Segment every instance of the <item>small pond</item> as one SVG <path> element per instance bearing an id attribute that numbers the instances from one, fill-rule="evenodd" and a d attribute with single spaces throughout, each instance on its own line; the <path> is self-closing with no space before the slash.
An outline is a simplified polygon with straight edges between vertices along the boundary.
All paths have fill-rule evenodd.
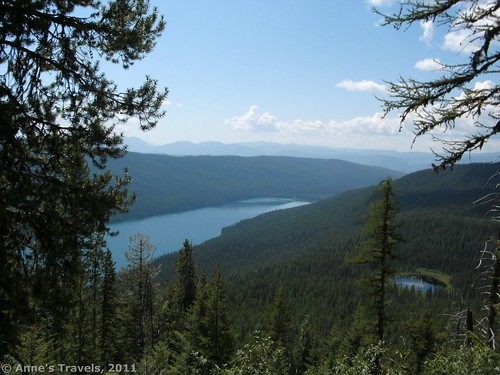
<path id="1" fill-rule="evenodd" d="M 417 291 L 424 293 L 431 289 L 434 292 L 438 290 L 444 290 L 446 287 L 446 285 L 438 280 L 429 277 L 425 277 L 416 275 L 407 275 L 394 278 L 393 280 L 395 284 L 403 288 L 410 289 L 414 288 Z"/>

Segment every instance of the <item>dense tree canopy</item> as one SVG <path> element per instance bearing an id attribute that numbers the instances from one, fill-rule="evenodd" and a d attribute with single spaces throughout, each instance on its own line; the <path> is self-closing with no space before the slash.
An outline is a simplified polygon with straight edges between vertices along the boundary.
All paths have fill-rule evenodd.
<path id="1" fill-rule="evenodd" d="M 494 78 L 494 74 L 498 73 L 500 54 L 498 44 L 500 32 L 499 11 L 500 5 L 499 1 L 466 0 L 424 1 L 411 0 L 401 2 L 399 13 L 385 15 L 375 10 L 384 17 L 384 25 L 392 25 L 397 29 L 421 22 L 431 22 L 439 26 L 446 26 L 451 31 L 463 36 L 461 56 L 467 56 L 463 61 L 456 63 L 439 63 L 441 75 L 434 80 L 424 81 L 401 77 L 399 81 L 389 83 L 389 99 L 382 99 L 385 112 L 397 111 L 401 113 L 402 127 L 406 120 L 413 122 L 416 138 L 437 129 L 447 130 L 454 128 L 458 120 L 469 118 L 474 121 L 475 133 L 465 135 L 460 139 L 437 139 L 444 144 L 444 153 L 438 156 L 439 165 L 435 169 L 441 169 L 455 164 L 468 152 L 481 149 L 488 140 L 500 132 L 500 116 L 498 110 L 500 99 L 500 89 Z"/>
<path id="2" fill-rule="evenodd" d="M 129 200 L 125 186 L 130 179 L 127 175 L 115 178 L 105 170 L 107 159 L 124 155 L 121 135 L 116 133 L 114 126 L 132 117 L 137 118 L 142 129 L 152 128 L 163 114 L 161 107 L 167 92 L 157 90 L 157 82 L 147 77 L 142 86 L 121 91 L 101 70 L 101 63 L 107 61 L 127 68 L 150 52 L 165 26 L 156 9 L 150 9 L 148 0 L 114 0 L 106 2 L 84 0 L 62 1 L 0 0 L 0 289 L 0 344 L 10 343 L 15 335 L 16 322 L 27 316 L 23 311 L 36 308 L 60 322 L 65 315 L 65 308 L 72 300 L 70 295 L 80 264 L 82 249 L 95 247 L 94 233 L 104 233 L 111 214 L 126 210 Z M 92 174 L 90 165 L 104 170 L 97 174 Z"/>

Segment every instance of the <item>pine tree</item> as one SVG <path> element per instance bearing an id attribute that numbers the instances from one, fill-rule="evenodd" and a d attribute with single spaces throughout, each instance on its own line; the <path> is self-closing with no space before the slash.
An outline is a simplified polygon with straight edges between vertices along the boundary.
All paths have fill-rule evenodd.
<path id="1" fill-rule="evenodd" d="M 197 282 L 194 259 L 194 250 L 191 243 L 186 239 L 183 244 L 183 248 L 179 251 L 179 258 L 177 261 L 177 270 L 179 277 L 178 297 L 179 305 L 182 311 L 187 312 L 194 302 L 196 297 L 196 288 Z"/>
<path id="2" fill-rule="evenodd" d="M 119 304 L 115 269 L 110 250 L 104 248 L 105 244 L 104 239 L 96 240 L 98 246 L 86 252 L 84 259 L 84 269 L 80 276 L 76 290 L 77 302 L 70 312 L 70 318 L 65 328 L 68 333 L 65 340 L 67 354 L 63 357 L 68 361 L 80 365 L 84 365 L 90 363 L 103 364 L 112 363 L 116 353 L 114 343 L 117 330 L 117 305 Z"/>
<path id="3" fill-rule="evenodd" d="M 99 334 L 100 361 L 103 366 L 113 362 L 116 358 L 117 346 L 116 339 L 118 331 L 118 307 L 120 303 L 116 277 L 115 263 L 112 259 L 111 251 L 108 248 L 104 255 L 104 259 L 102 265 L 102 278 L 101 282 L 102 288 L 102 299 L 101 304 Z"/>
<path id="4" fill-rule="evenodd" d="M 414 368 L 417 374 L 421 374 L 426 358 L 434 351 L 437 340 L 435 332 L 433 328 L 430 314 L 428 310 L 426 310 L 420 319 L 416 321 L 408 322 L 406 325 L 406 329 L 409 334 L 409 343 L 411 352 L 410 356 L 411 368 Z"/>
<path id="5" fill-rule="evenodd" d="M 226 285 L 219 265 L 215 270 L 210 287 L 210 291 L 208 307 L 208 327 L 209 349 L 207 354 L 210 361 L 219 366 L 223 365 L 228 363 L 234 351 L 234 338 L 228 313 L 227 299 L 226 294 Z"/>
<path id="6" fill-rule="evenodd" d="M 187 337 L 191 347 L 191 352 L 209 361 L 203 368 L 207 371 L 216 366 L 221 366 L 228 363 L 234 351 L 235 342 L 227 309 L 226 288 L 222 274 L 218 266 L 213 275 L 211 283 L 207 283 L 203 272 L 197 287 L 196 298 L 189 312 L 186 323 L 187 329 Z M 193 358 L 194 362 L 200 362 Z"/>
<path id="7" fill-rule="evenodd" d="M 285 347 L 290 347 L 291 336 L 292 332 L 292 322 L 289 307 L 285 298 L 283 289 L 281 286 L 277 291 L 271 311 L 269 323 L 269 331 L 271 339 L 277 343 L 281 343 Z"/>
<path id="8" fill-rule="evenodd" d="M 143 130 L 151 129 L 165 112 L 160 108 L 168 92 L 157 90 L 157 82 L 149 78 L 139 88 L 129 88 L 122 92 L 101 70 L 103 59 L 126 68 L 150 53 L 166 24 L 155 9 L 151 9 L 147 0 L 76 1 L 39 0 L 35 1 L 5 1 L 1 3 L 0 42 L 0 59 L 2 66 L 0 85 L 0 229 L 0 356 L 14 347 L 21 328 L 35 320 L 50 319 L 53 323 L 50 327 L 57 336 L 55 340 L 63 340 L 66 335 L 64 328 L 77 297 L 74 293 L 78 285 L 82 251 L 93 247 L 86 244 L 95 233 L 105 233 L 112 214 L 125 211 L 131 202 L 126 187 L 130 179 L 126 174 L 115 177 L 105 170 L 108 159 L 125 155 L 122 136 L 115 131 L 116 125 L 134 116 Z"/>
<path id="9" fill-rule="evenodd" d="M 156 287 L 154 280 L 157 274 L 157 270 L 152 263 L 156 247 L 150 244 L 148 236 L 138 234 L 131 238 L 129 249 L 125 254 L 128 261 L 127 269 L 123 272 L 124 286 L 124 300 L 126 315 L 126 333 L 129 337 L 128 351 L 130 355 L 136 358 L 142 357 L 144 351 L 151 348 L 156 338 L 155 313 L 154 309 L 155 299 L 157 294 Z"/>
<path id="10" fill-rule="evenodd" d="M 356 264 L 367 264 L 371 269 L 370 273 L 362 278 L 362 282 L 366 286 L 369 310 L 373 314 L 374 318 L 372 326 L 373 333 L 378 341 L 384 341 L 384 330 L 386 322 L 386 306 L 387 302 L 386 293 L 390 275 L 393 273 L 391 266 L 391 261 L 396 257 L 396 245 L 402 241 L 398 231 L 400 224 L 396 222 L 397 208 L 397 203 L 394 196 L 392 179 L 390 177 L 379 184 L 377 191 L 381 196 L 381 199 L 374 202 L 370 205 L 369 215 L 364 228 L 364 239 L 359 246 L 357 255 L 349 261 Z"/>
<path id="11" fill-rule="evenodd" d="M 210 290 L 204 274 L 202 271 L 196 290 L 196 297 L 192 307 L 189 312 L 186 323 L 187 329 L 187 336 L 193 350 L 201 353 L 206 356 L 209 350 L 209 308 Z"/>

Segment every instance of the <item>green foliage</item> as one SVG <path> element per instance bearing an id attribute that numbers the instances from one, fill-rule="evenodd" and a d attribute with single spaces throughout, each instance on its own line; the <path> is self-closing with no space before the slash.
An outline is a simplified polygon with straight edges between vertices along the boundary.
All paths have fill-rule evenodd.
<path id="1" fill-rule="evenodd" d="M 193 352 L 199 353 L 206 361 L 208 366 L 214 367 L 223 365 L 228 363 L 234 351 L 234 345 L 235 341 L 228 313 L 226 295 L 226 288 L 221 271 L 217 269 L 214 274 L 211 282 L 207 284 L 203 275 L 198 284 L 196 298 L 192 307 L 187 316 L 187 335 Z"/>
<path id="2" fill-rule="evenodd" d="M 210 284 L 210 292 L 208 304 L 208 334 L 209 344 L 207 354 L 207 358 L 214 364 L 219 366 L 228 363 L 234 351 L 234 337 L 228 312 L 226 292 L 226 286 L 220 268 L 217 268 L 213 276 L 212 282 Z"/>
<path id="3" fill-rule="evenodd" d="M 394 363 L 387 354 L 387 349 L 381 344 L 376 345 L 371 345 L 365 348 L 362 352 L 355 356 L 351 357 L 344 356 L 335 360 L 333 364 L 329 365 L 323 365 L 306 371 L 305 375 L 332 375 L 336 374 L 357 375 L 400 375 L 407 374 L 405 369 Z M 381 365 L 382 361 L 386 364 Z"/>
<path id="4" fill-rule="evenodd" d="M 101 335 L 98 337 L 100 356 L 100 363 L 103 364 L 111 363 L 118 358 L 116 356 L 118 346 L 115 339 L 119 331 L 118 324 L 118 308 L 120 300 L 116 278 L 115 264 L 112 259 L 111 251 L 107 250 L 104 255 L 104 259 L 102 263 L 102 276 L 101 283 L 102 289 L 101 293 L 100 316 L 100 320 L 97 331 Z"/>
<path id="5" fill-rule="evenodd" d="M 272 339 L 259 331 L 255 331 L 252 335 L 248 343 L 244 345 L 242 349 L 237 351 L 232 363 L 228 369 L 224 369 L 220 374 L 229 375 L 245 375 L 249 374 L 270 375 L 288 375 L 288 370 L 287 361 L 284 348 L 274 343 Z"/>
<path id="6" fill-rule="evenodd" d="M 41 323 L 25 328 L 19 337 L 19 341 L 13 352 L 13 355 L 4 357 L 4 361 L 14 367 L 20 365 L 38 366 L 41 364 L 49 366 L 56 364 L 56 357 L 55 352 L 57 348 L 53 339 L 50 328 L 46 322 Z"/>
<path id="7" fill-rule="evenodd" d="M 425 359 L 434 352 L 437 341 L 435 330 L 432 324 L 430 313 L 427 309 L 419 320 L 407 322 L 405 326 L 409 334 L 409 340 L 408 344 L 410 352 L 407 361 L 409 363 L 409 367 L 415 369 L 415 373 L 420 373 L 422 369 Z"/>
<path id="8" fill-rule="evenodd" d="M 179 375 L 186 374 L 188 370 L 187 366 L 188 358 L 188 351 L 187 353 L 188 344 L 186 339 L 182 333 L 178 331 L 172 331 L 169 335 L 167 340 L 158 342 L 150 351 L 148 351 L 141 361 L 138 370 L 140 373 L 155 374 L 166 374 Z"/>
<path id="9" fill-rule="evenodd" d="M 433 375 L 446 375 L 450 374 L 463 375 L 485 375 L 500 374 L 499 356 L 486 347 L 478 346 L 473 346 L 469 348 L 445 349 L 440 351 L 431 359 L 425 362 L 424 374 Z"/>
<path id="10" fill-rule="evenodd" d="M 197 289 L 197 279 L 195 271 L 194 256 L 194 250 L 191 243 L 186 239 L 183 244 L 183 248 L 179 251 L 179 257 L 176 263 L 177 271 L 179 275 L 178 288 L 178 302 L 181 309 L 185 312 L 192 306 L 195 300 Z"/>
<path id="11" fill-rule="evenodd" d="M 114 337 L 117 332 L 117 318 L 118 292 L 116 282 L 115 266 L 109 250 L 104 248 L 105 242 L 96 240 L 98 246 L 87 251 L 83 259 L 83 270 L 79 275 L 76 293 L 76 303 L 69 313 L 68 325 L 64 328 L 67 332 L 66 337 L 71 339 L 65 339 L 68 350 L 65 360 L 75 363 L 89 363 L 104 364 L 113 360 L 116 352 L 114 345 Z"/>
<path id="12" fill-rule="evenodd" d="M 51 328 L 57 341 L 63 339 L 70 310 L 77 301 L 76 295 L 84 250 L 95 248 L 94 233 L 104 234 L 111 216 L 118 212 L 125 212 L 131 201 L 126 189 L 130 177 L 122 172 L 114 176 L 105 170 L 108 159 L 121 157 L 125 153 L 121 136 L 113 129 L 118 123 L 132 117 L 137 118 L 142 129 L 152 128 L 164 113 L 160 108 L 167 92 L 158 92 L 156 82 L 148 77 L 142 86 L 121 91 L 100 69 L 103 59 L 128 67 L 151 51 L 165 24 L 155 9 L 151 9 L 147 0 L 78 1 L 67 1 L 2 1 L 2 21 L 0 25 L 0 59 L 2 66 L 0 77 L 0 271 L 0 356 L 14 347 L 19 337 L 19 329 L 42 316 L 52 320 Z M 90 163 L 99 173 L 90 173 Z"/>
<path id="13" fill-rule="evenodd" d="M 269 330 L 270 336 L 273 341 L 286 347 L 290 346 L 292 331 L 292 325 L 289 307 L 284 295 L 283 287 L 280 287 L 275 297 L 271 312 L 269 323 Z"/>
<path id="14" fill-rule="evenodd" d="M 126 341 L 125 350 L 129 357 L 138 359 L 141 358 L 145 350 L 150 350 L 157 337 L 157 323 L 155 320 L 155 304 L 158 292 L 155 280 L 158 271 L 152 262 L 156 247 L 149 243 L 149 237 L 138 233 L 137 235 L 131 238 L 129 249 L 126 253 L 128 263 L 127 268 L 120 274 L 124 288 L 124 294 L 122 298 L 123 302 L 126 328 Z"/>
<path id="15" fill-rule="evenodd" d="M 363 356 L 371 341 L 366 339 L 368 315 L 364 309 L 357 310 L 358 285 L 354 282 L 362 276 L 362 270 L 345 264 L 345 259 L 354 256 L 356 247 L 360 244 L 365 209 L 378 198 L 372 189 L 360 189 L 305 206 L 281 212 L 273 212 L 225 229 L 221 236 L 197 247 L 197 262 L 209 271 L 216 269 L 214 258 L 227 270 L 225 277 L 228 284 L 228 310 L 242 342 L 246 342 L 255 329 L 267 328 L 271 312 L 279 294 L 288 306 L 288 316 L 292 333 L 288 341 L 289 345 L 281 344 L 288 370 L 296 370 L 300 373 L 317 368 L 326 371 L 334 366 L 354 366 L 354 357 L 359 359 L 358 369 L 368 366 Z M 423 363 L 434 356 L 436 348 L 452 347 L 458 320 L 455 326 L 448 324 L 448 317 L 464 307 L 456 302 L 461 300 L 480 318 L 481 297 L 474 287 L 478 277 L 478 252 L 496 229 L 483 215 L 483 207 L 475 207 L 470 203 L 485 194 L 484 183 L 499 165 L 455 166 L 452 173 L 443 172 L 438 175 L 425 171 L 406 176 L 394 182 L 394 189 L 402 192 L 398 198 L 400 209 L 398 220 L 404 222 L 399 229 L 406 242 L 398 245 L 398 257 L 393 262 L 394 269 L 411 272 L 424 268 L 449 275 L 452 289 L 423 293 L 386 284 L 392 319 L 385 329 L 385 343 L 382 364 L 387 372 L 423 370 Z M 160 262 L 168 271 L 178 254 L 162 257 Z M 311 345 L 305 352 L 305 360 L 300 361 L 302 341 Z M 305 315 L 309 318 L 307 326 L 300 325 Z M 460 330 L 460 343 L 464 342 L 463 329 Z M 327 332 L 334 332 L 326 345 Z M 465 320 L 461 318 L 460 327 L 465 327 Z"/>
<path id="16" fill-rule="evenodd" d="M 367 318 L 374 317 L 373 327 L 368 327 L 368 333 L 372 332 L 378 341 L 383 341 L 387 315 L 386 307 L 387 301 L 387 284 L 391 282 L 389 278 L 394 272 L 391 267 L 393 260 L 396 256 L 396 247 L 402 240 L 398 232 L 401 225 L 395 220 L 398 210 L 394 196 L 392 179 L 388 178 L 379 185 L 377 192 L 381 195 L 380 199 L 372 203 L 369 210 L 369 216 L 363 229 L 364 237 L 358 248 L 356 255 L 348 260 L 354 264 L 366 264 L 370 266 L 368 273 L 362 276 L 363 286 L 366 290 L 362 303 L 369 307 Z"/>

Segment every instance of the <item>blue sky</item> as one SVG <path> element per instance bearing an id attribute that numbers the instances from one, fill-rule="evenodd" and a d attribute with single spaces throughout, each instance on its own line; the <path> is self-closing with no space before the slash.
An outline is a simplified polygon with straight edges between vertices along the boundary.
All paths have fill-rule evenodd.
<path id="1" fill-rule="evenodd" d="M 148 75 L 158 80 L 160 86 L 169 88 L 170 93 L 165 105 L 167 113 L 154 130 L 143 134 L 132 120 L 116 129 L 128 136 L 135 136 L 154 144 L 163 144 L 186 140 L 194 142 L 208 141 L 237 142 L 265 141 L 356 148 L 410 150 L 413 137 L 410 126 L 398 133 L 399 123 L 396 112 L 382 120 L 381 107 L 375 96 L 385 96 L 385 81 L 395 81 L 400 75 L 420 79 L 430 79 L 438 76 L 433 59 L 452 63 L 466 57 L 464 48 L 457 43 L 460 36 L 430 24 L 418 24 L 405 31 L 379 26 L 380 18 L 370 10 L 373 4 L 386 13 L 396 9 L 396 0 L 211 0 L 185 0 L 179 1 L 153 0 L 152 4 L 165 16 L 167 27 L 153 52 L 126 72 L 113 71 L 109 74 L 119 85 L 128 86 L 138 85 Z M 428 136 L 417 141 L 413 149 L 428 151 L 432 141 Z"/>

